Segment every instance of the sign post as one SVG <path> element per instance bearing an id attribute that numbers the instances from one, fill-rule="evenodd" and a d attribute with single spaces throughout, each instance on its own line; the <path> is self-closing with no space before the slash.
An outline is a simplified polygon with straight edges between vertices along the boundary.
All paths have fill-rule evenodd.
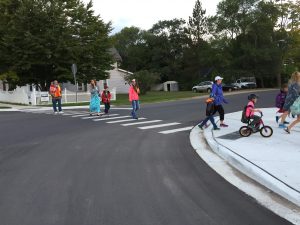
<path id="1" fill-rule="evenodd" d="M 73 63 L 71 67 L 72 72 L 74 77 L 74 81 L 76 88 L 76 104 L 77 102 L 77 94 L 78 88 L 76 80 L 77 66 L 77 65 Z"/>

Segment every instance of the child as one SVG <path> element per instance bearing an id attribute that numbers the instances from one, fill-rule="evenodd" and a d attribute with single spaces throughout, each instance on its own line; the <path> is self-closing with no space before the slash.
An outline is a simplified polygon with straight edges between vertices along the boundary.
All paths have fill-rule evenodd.
<path id="1" fill-rule="evenodd" d="M 105 114 L 108 114 L 110 107 L 111 94 L 110 91 L 109 92 L 107 85 L 102 93 L 101 97 L 102 99 L 103 104 L 104 102 L 105 108 Z"/>
<path id="2" fill-rule="evenodd" d="M 258 109 L 255 109 L 255 105 L 258 99 L 258 96 L 254 94 L 250 94 L 248 97 L 249 102 L 248 102 L 246 110 L 246 117 L 253 120 L 252 121 L 250 124 L 253 130 L 256 131 L 258 130 L 260 124 L 261 118 L 253 113 L 258 112 L 262 113 L 262 111 Z"/>
<path id="3" fill-rule="evenodd" d="M 203 126 L 206 126 L 207 121 L 210 120 L 213 126 L 213 129 L 216 130 L 220 130 L 220 128 L 218 128 L 214 120 L 214 117 L 213 117 L 215 109 L 214 100 L 214 98 L 208 98 L 206 101 L 207 104 L 206 109 L 206 115 L 207 117 L 197 126 L 201 129 L 203 129 Z"/>
<path id="4" fill-rule="evenodd" d="M 283 107 L 284 105 L 288 90 L 288 84 L 284 84 L 281 86 L 280 93 L 277 94 L 276 99 L 276 106 L 278 109 L 276 117 L 276 122 L 277 124 L 279 120 L 282 116 L 282 113 L 284 113 Z M 285 121 L 284 120 L 284 124 L 289 124 L 289 122 Z M 277 114 L 281 114 L 280 116 Z"/>

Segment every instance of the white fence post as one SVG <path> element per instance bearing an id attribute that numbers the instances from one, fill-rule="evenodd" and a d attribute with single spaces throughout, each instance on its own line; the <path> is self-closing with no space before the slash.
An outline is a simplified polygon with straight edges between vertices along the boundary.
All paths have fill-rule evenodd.
<path id="1" fill-rule="evenodd" d="M 33 105 L 37 105 L 36 96 L 36 90 L 34 86 L 31 93 L 31 104 Z"/>
<path id="2" fill-rule="evenodd" d="M 64 102 L 67 103 L 67 90 L 68 89 L 64 88 Z"/>

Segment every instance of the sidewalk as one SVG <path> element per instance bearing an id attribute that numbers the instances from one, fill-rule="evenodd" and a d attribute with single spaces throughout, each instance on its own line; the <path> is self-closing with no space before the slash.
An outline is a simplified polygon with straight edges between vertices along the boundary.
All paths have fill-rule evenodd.
<path id="1" fill-rule="evenodd" d="M 211 126 L 203 132 L 207 142 L 214 152 L 215 152 L 228 162 L 234 167 L 271 190 L 287 199 L 300 207 L 300 123 L 292 129 L 291 134 L 287 134 L 284 130 L 279 128 L 275 121 L 275 108 L 262 109 L 264 115 L 263 119 L 265 124 L 271 126 L 274 132 L 270 138 L 264 138 L 258 133 L 252 134 L 248 137 L 241 137 L 238 132 L 239 128 L 243 125 L 240 121 L 241 116 L 241 112 L 226 114 L 225 120 L 229 127 L 216 131 L 211 130 Z M 289 122 L 293 118 L 288 118 Z"/>

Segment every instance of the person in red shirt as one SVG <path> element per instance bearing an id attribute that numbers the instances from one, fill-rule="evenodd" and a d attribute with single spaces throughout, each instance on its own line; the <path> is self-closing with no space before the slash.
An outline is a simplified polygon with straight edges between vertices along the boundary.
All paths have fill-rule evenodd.
<path id="1" fill-rule="evenodd" d="M 105 106 L 105 111 L 104 109 L 105 114 L 108 114 L 110 108 L 111 94 L 109 90 L 108 91 L 108 86 L 105 86 L 105 88 L 101 95 L 102 101 L 103 102 Z"/>

